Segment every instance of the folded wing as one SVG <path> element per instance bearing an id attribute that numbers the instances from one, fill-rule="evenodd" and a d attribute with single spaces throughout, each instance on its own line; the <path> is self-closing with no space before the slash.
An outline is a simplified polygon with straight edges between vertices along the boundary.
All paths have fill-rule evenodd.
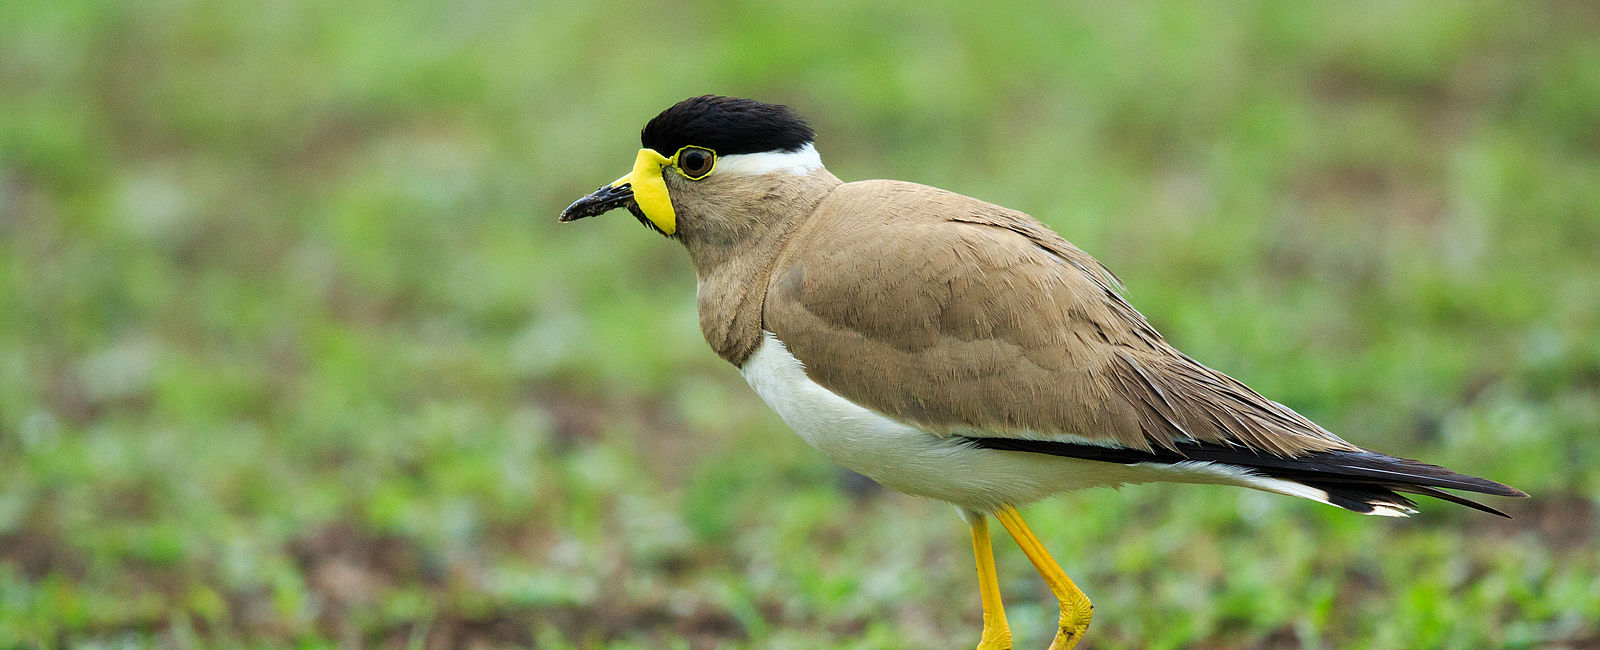
<path id="1" fill-rule="evenodd" d="M 1172 348 L 1120 294 L 1116 278 L 1098 262 L 1027 215 L 956 194 L 910 183 L 874 181 L 843 185 L 796 236 L 808 240 L 777 260 L 764 309 L 764 327 L 783 340 L 814 381 L 857 403 L 937 433 L 982 432 L 983 436 L 1065 440 L 1140 450 L 1175 449 L 1187 442 L 1209 443 L 1286 456 L 1317 451 L 1356 449 L 1302 416 Z"/>

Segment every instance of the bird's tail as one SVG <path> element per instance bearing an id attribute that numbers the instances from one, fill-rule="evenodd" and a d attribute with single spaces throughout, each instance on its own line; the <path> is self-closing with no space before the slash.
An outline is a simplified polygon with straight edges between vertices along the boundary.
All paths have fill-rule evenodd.
<path id="1" fill-rule="evenodd" d="M 1354 512 L 1385 516 L 1406 516 L 1417 512 L 1416 505 L 1406 494 L 1432 497 L 1504 517 L 1510 516 L 1493 507 L 1456 495 L 1441 488 L 1508 497 L 1527 497 L 1521 490 L 1487 479 L 1458 473 L 1448 468 L 1364 450 L 1322 452 L 1291 459 L 1256 460 L 1245 467 L 1267 484 L 1259 487 L 1275 492 L 1278 482 L 1294 484 L 1307 494 L 1297 494 Z"/>
<path id="2" fill-rule="evenodd" d="M 1521 490 L 1483 478 L 1461 474 L 1447 468 L 1361 449 L 1314 452 L 1288 457 L 1259 452 L 1245 447 L 1193 442 L 1181 443 L 1170 449 L 1142 450 L 1066 442 L 1002 438 L 969 438 L 974 447 L 1019 451 L 1165 469 L 1173 473 L 1173 480 L 1209 483 L 1228 483 L 1311 499 L 1358 513 L 1386 516 L 1405 516 L 1417 512 L 1416 505 L 1406 494 L 1433 497 L 1496 515 L 1510 517 L 1498 509 L 1452 494 L 1445 489 L 1511 497 L 1527 497 Z"/>

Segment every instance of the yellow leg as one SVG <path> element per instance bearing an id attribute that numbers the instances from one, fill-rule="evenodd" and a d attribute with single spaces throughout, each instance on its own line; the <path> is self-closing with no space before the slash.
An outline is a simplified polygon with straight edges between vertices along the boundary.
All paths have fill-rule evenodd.
<path id="1" fill-rule="evenodd" d="M 1001 599 L 987 523 L 986 515 L 972 511 L 964 514 L 969 522 L 976 561 L 983 613 L 983 630 L 978 650 L 1009 650 L 1013 645 Z"/>
<path id="2" fill-rule="evenodd" d="M 1013 507 L 1007 506 L 996 511 L 995 517 L 1007 530 L 1031 562 L 1060 602 L 1059 630 L 1049 650 L 1070 650 L 1081 640 L 1090 623 L 1093 611 L 1093 604 L 1054 561 L 1023 521 L 1018 512 Z"/>

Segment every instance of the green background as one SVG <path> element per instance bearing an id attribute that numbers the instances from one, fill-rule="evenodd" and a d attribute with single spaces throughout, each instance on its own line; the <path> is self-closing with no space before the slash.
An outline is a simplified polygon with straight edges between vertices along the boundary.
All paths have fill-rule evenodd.
<path id="1" fill-rule="evenodd" d="M 628 170 L 643 121 L 684 96 L 720 92 L 791 104 L 813 120 L 828 167 L 845 180 L 885 177 L 928 183 L 1031 212 L 1120 273 L 1135 304 L 1178 346 L 1360 444 L 1510 482 L 1535 498 L 1493 502 L 1517 516 L 1511 522 L 1434 501 L 1409 521 L 1363 517 L 1308 502 L 1224 487 L 1150 486 L 1076 493 L 1026 510 L 1035 530 L 1098 606 L 1087 647 L 1534 647 L 1600 644 L 1600 12 L 1584 2 L 1092 4 L 1022 8 L 965 2 L 655 3 L 0 2 L 0 647 L 971 647 L 979 636 L 978 599 L 966 531 L 948 506 L 888 493 L 835 468 L 786 429 L 700 339 L 687 256 L 622 213 L 558 226 L 562 206 Z M 1020 648 L 1046 645 L 1056 604 L 1011 542 L 998 539 L 1002 585 Z"/>

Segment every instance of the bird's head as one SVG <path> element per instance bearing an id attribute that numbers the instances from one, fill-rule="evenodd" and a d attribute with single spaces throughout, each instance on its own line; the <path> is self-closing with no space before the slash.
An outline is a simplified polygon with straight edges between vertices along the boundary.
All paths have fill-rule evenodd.
<path id="1" fill-rule="evenodd" d="M 683 100 L 652 118 L 641 131 L 641 147 L 628 174 L 569 205 L 559 217 L 564 222 L 598 215 L 619 207 L 627 208 L 640 222 L 666 236 L 679 237 L 687 231 L 716 232 L 735 227 L 764 201 L 780 200 L 791 193 L 783 191 L 786 179 L 806 177 L 823 167 L 813 144 L 814 133 L 807 123 L 787 107 L 745 99 L 708 95 Z"/>

